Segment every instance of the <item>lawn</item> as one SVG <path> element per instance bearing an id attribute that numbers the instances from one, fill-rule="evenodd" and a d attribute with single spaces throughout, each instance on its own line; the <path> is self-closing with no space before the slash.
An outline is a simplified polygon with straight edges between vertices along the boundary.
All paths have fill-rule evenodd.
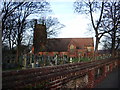
<path id="1" fill-rule="evenodd" d="M 72 62 L 82 62 L 80 61 L 86 62 L 92 60 L 90 58 L 84 57 L 82 58 L 78 59 L 80 58 L 76 58 L 72 59 Z"/>

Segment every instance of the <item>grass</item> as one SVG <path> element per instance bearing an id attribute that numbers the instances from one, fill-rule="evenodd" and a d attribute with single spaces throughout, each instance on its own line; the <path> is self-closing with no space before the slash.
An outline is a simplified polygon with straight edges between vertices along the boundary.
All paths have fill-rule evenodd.
<path id="1" fill-rule="evenodd" d="M 82 58 L 81 57 L 80 61 L 86 61 L 84 62 L 88 61 L 91 61 L 91 59 L 86 57 Z"/>
<path id="2" fill-rule="evenodd" d="M 21 67 L 15 67 L 17 68 L 12 68 L 6 69 L 2 69 L 2 71 L 6 71 L 17 70 L 21 70 L 23 68 Z"/>
<path id="3" fill-rule="evenodd" d="M 75 58 L 71 61 L 74 62 L 82 62 L 80 61 L 86 62 L 92 60 L 90 58 L 84 57 L 82 58 L 78 59 L 80 58 Z"/>

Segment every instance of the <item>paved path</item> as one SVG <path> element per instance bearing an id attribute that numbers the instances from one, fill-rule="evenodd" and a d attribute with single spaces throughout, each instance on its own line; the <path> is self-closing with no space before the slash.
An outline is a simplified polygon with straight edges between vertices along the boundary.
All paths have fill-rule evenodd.
<path id="1" fill-rule="evenodd" d="M 102 82 L 98 84 L 95 88 L 119 88 L 119 90 L 120 90 L 120 67 L 115 69 L 102 81 Z"/>

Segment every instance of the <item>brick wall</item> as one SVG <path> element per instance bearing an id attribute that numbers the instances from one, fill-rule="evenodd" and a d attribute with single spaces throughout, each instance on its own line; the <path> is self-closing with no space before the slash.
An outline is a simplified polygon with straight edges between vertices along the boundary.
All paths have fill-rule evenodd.
<path id="1" fill-rule="evenodd" d="M 115 61 L 116 63 L 116 68 L 119 63 L 117 60 L 118 59 L 108 59 L 104 60 L 100 60 L 89 62 L 81 63 L 83 62 L 78 63 L 68 64 L 56 66 L 52 66 L 40 68 L 29 69 L 14 71 L 8 71 L 2 72 L 2 84 L 3 88 L 50 88 L 48 89 L 57 88 L 78 88 L 76 87 L 85 88 L 92 88 L 98 83 L 102 80 L 111 72 L 114 67 L 115 69 Z M 102 68 L 102 72 L 96 80 L 95 77 L 96 69 L 98 74 L 100 73 L 99 68 Z M 107 70 L 108 65 L 110 70 Z"/>

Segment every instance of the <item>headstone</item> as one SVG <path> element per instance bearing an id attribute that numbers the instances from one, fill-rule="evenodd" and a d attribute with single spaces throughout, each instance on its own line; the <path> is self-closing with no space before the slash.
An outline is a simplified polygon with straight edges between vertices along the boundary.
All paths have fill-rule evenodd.
<path id="1" fill-rule="evenodd" d="M 30 56 L 30 65 L 32 62 L 32 53 Z"/>
<path id="2" fill-rule="evenodd" d="M 57 54 L 55 57 L 55 65 L 57 65 Z"/>
<path id="3" fill-rule="evenodd" d="M 70 63 L 72 63 L 72 58 L 70 56 Z"/>
<path id="4" fill-rule="evenodd" d="M 38 68 L 39 64 L 38 61 L 36 61 L 36 65 Z"/>
<path id="5" fill-rule="evenodd" d="M 34 63 L 32 63 L 32 68 L 34 68 Z"/>

